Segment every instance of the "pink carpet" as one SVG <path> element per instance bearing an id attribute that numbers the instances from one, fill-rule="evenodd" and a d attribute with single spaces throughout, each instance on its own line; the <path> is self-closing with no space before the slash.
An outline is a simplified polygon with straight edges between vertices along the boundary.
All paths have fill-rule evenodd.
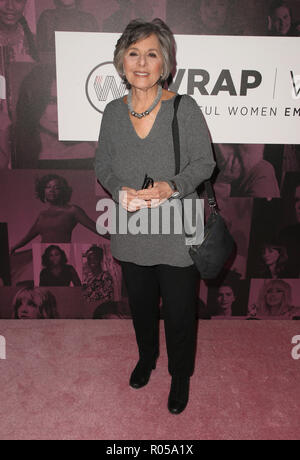
<path id="1" fill-rule="evenodd" d="M 196 371 L 191 382 L 190 404 L 183 413 L 176 416 L 169 414 L 167 407 L 170 379 L 168 372 L 163 327 L 161 331 L 161 356 L 147 386 L 139 390 L 131 389 L 128 384 L 129 376 L 136 362 L 137 357 L 131 321 L 121 320 L 83 321 L 8 321 L 0 320 L 0 334 L 6 338 L 7 360 L 0 360 L 0 439 L 5 440 L 31 439 L 124 440 L 173 440 L 300 439 L 299 403 L 300 399 L 300 362 L 291 358 L 291 337 L 300 334 L 298 323 L 273 321 L 263 322 L 231 321 L 200 322 L 199 327 Z"/>

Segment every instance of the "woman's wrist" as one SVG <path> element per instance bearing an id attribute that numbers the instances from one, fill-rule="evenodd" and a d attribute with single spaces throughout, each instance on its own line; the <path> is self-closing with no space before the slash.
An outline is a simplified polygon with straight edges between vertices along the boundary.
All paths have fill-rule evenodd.
<path id="1" fill-rule="evenodd" d="M 167 182 L 170 188 L 170 194 L 169 199 L 172 198 L 178 198 L 180 194 L 180 193 L 178 189 L 175 181 L 173 180 L 172 180 L 167 181 Z"/>

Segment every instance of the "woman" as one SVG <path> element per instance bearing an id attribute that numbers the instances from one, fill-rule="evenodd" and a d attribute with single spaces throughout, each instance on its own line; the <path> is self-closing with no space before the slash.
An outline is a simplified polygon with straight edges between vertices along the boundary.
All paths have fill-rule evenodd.
<path id="1" fill-rule="evenodd" d="M 178 111 L 178 118 L 181 146 L 181 159 L 182 171 L 174 177 L 175 165 L 172 132 L 172 121 L 174 113 L 174 94 L 162 88 L 174 67 L 175 59 L 174 55 L 175 41 L 170 29 L 158 18 L 149 23 L 137 20 L 130 23 L 117 43 L 114 55 L 114 65 L 130 89 L 128 97 L 118 99 L 108 104 L 103 115 L 96 159 L 96 174 L 103 187 L 109 191 L 130 228 L 125 234 L 121 231 L 111 235 L 111 254 L 120 261 L 125 282 L 139 350 L 139 360 L 130 378 L 130 385 L 134 388 L 139 388 L 147 384 L 158 357 L 159 317 L 159 299 L 162 294 L 168 355 L 168 365 L 172 380 L 168 406 L 171 413 L 177 414 L 183 411 L 188 403 L 189 383 L 193 371 L 195 350 L 196 314 L 199 274 L 189 255 L 183 232 L 166 234 L 151 232 L 151 222 L 156 227 L 159 211 L 168 210 L 170 198 L 174 199 L 174 209 L 182 203 L 176 197 L 193 199 L 194 203 L 197 198 L 196 187 L 211 176 L 215 166 L 209 136 L 202 113 L 193 99 L 186 95 L 182 98 Z M 130 229 L 136 217 L 149 223 L 145 235 Z M 154 180 L 153 187 L 141 190 L 146 173 Z M 171 216 L 168 224 L 174 224 Z"/>
<path id="2" fill-rule="evenodd" d="M 5 76 L 5 97 L 0 97 L 0 169 L 8 169 L 11 165 L 10 127 L 12 118 L 12 91 L 11 84 L 12 74 L 11 63 L 18 62 L 31 62 L 38 61 L 38 54 L 36 49 L 33 35 L 24 16 L 27 0 L 0 0 L 0 77 Z"/>
<path id="3" fill-rule="evenodd" d="M 102 267 L 103 255 L 103 249 L 95 245 L 94 245 L 86 252 L 85 256 L 87 261 L 84 271 L 84 281 L 83 285 L 84 289 L 84 296 L 89 302 L 94 301 L 108 302 L 113 300 L 113 279 L 108 271 L 104 271 Z"/>
<path id="4" fill-rule="evenodd" d="M 276 36 L 300 36 L 300 25 L 299 21 L 293 24 L 292 17 L 292 11 L 288 4 L 285 0 L 274 0 L 271 5 L 269 14 L 268 19 L 268 23 L 269 35 Z"/>
<path id="5" fill-rule="evenodd" d="M 229 318 L 232 317 L 239 317 L 246 316 L 247 314 L 249 291 L 249 286 L 248 281 L 238 279 L 234 273 L 229 273 L 225 279 L 220 283 L 216 284 L 217 283 L 213 280 L 209 283 L 210 287 L 209 288 L 207 301 L 209 317 L 220 316 Z"/>
<path id="6" fill-rule="evenodd" d="M 54 0 L 55 9 L 48 9 L 42 12 L 37 25 L 37 44 L 40 51 L 55 51 L 55 31 L 87 32 L 98 32 L 98 26 L 97 21 L 91 13 L 84 12 L 79 9 L 81 1 L 79 0 Z"/>
<path id="7" fill-rule="evenodd" d="M 297 314 L 299 309 L 292 306 L 292 292 L 290 284 L 282 280 L 270 280 L 265 282 L 259 294 L 257 304 L 251 305 L 248 312 L 253 316 L 255 315 L 259 317 L 273 317 L 271 316 L 279 317 L 283 319 L 292 319 Z"/>
<path id="8" fill-rule="evenodd" d="M 26 6 L 27 0 L 0 0 L 0 46 L 8 47 L 9 51 L 9 62 L 20 61 L 27 61 L 38 60 L 38 56 L 34 41 L 33 35 L 24 16 L 24 11 Z"/>
<path id="9" fill-rule="evenodd" d="M 253 277 L 258 278 L 264 279 L 269 278 L 275 279 L 282 278 L 293 278 L 293 276 L 287 268 L 288 263 L 288 259 L 286 247 L 284 245 L 274 241 L 270 241 L 262 244 L 260 253 L 261 255 L 260 266 L 257 272 Z"/>
<path id="10" fill-rule="evenodd" d="M 57 310 L 56 298 L 54 296 L 50 291 L 37 288 L 29 288 L 25 287 L 18 291 L 13 301 L 13 319 L 55 319 L 59 318 Z"/>
<path id="11" fill-rule="evenodd" d="M 224 283 L 217 289 L 216 302 L 217 308 L 213 313 L 212 311 L 212 316 L 224 316 L 229 317 L 237 315 L 234 310 L 235 304 L 237 297 L 235 290 L 232 284 L 228 283 L 228 284 Z"/>
<path id="12" fill-rule="evenodd" d="M 80 224 L 99 236 L 95 224 L 80 207 L 70 203 L 72 193 L 72 189 L 64 177 L 54 174 L 50 174 L 36 180 L 36 196 L 41 202 L 46 204 L 47 208 L 39 214 L 38 218 L 22 240 L 11 249 L 11 254 L 13 254 L 19 249 L 25 246 L 39 235 L 42 243 L 71 243 L 72 233 L 78 223 Z"/>
<path id="13" fill-rule="evenodd" d="M 55 245 L 50 245 L 45 251 L 42 257 L 42 264 L 44 268 L 40 274 L 40 286 L 51 286 L 68 287 L 72 285 L 75 286 L 81 286 L 81 282 L 79 277 L 76 271 L 73 266 L 67 264 L 67 258 L 65 253 L 60 247 Z"/>
<path id="14" fill-rule="evenodd" d="M 16 109 L 16 120 L 10 132 L 12 148 L 12 167 L 18 169 L 92 169 L 95 150 L 95 143 L 85 142 L 63 142 L 58 140 L 57 88 L 56 83 L 55 67 L 49 64 L 36 65 L 24 79 L 21 84 Z"/>

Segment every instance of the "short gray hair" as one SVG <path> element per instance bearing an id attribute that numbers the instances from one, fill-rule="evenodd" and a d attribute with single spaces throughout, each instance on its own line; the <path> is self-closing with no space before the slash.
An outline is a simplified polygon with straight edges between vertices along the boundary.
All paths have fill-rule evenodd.
<path id="1" fill-rule="evenodd" d="M 168 79 L 174 67 L 175 63 L 176 43 L 173 34 L 168 26 L 160 19 L 156 18 L 151 22 L 147 22 L 141 19 L 135 19 L 129 23 L 116 45 L 114 55 L 114 64 L 117 71 L 123 80 L 128 84 L 124 75 L 123 60 L 126 50 L 133 44 L 140 40 L 148 37 L 153 34 L 155 34 L 159 41 L 163 58 L 163 73 L 161 79 L 162 84 Z"/>

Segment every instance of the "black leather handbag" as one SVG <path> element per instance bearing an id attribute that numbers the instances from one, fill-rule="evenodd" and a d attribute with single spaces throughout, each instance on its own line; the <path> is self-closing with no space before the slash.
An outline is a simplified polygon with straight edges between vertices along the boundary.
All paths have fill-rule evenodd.
<path id="1" fill-rule="evenodd" d="M 226 262 L 235 249 L 235 242 L 226 225 L 225 221 L 219 213 L 212 185 L 209 180 L 204 183 L 209 206 L 211 211 L 210 215 L 205 225 L 204 232 L 204 239 L 202 243 L 198 245 L 191 245 L 189 249 L 189 253 L 195 265 L 199 271 L 202 279 L 216 279 L 221 272 Z M 174 116 L 172 125 L 173 139 L 175 158 L 175 176 L 180 172 L 180 141 L 177 114 L 178 107 L 182 96 L 177 94 L 174 103 Z M 184 198 L 182 201 L 184 215 Z"/>

